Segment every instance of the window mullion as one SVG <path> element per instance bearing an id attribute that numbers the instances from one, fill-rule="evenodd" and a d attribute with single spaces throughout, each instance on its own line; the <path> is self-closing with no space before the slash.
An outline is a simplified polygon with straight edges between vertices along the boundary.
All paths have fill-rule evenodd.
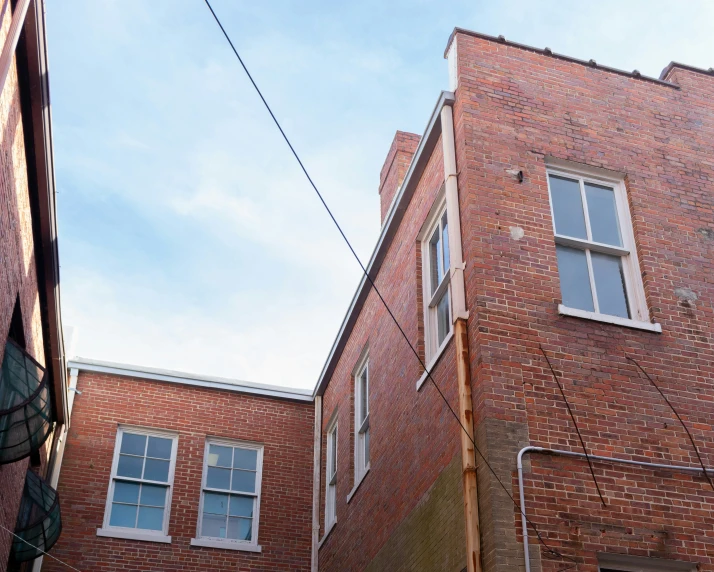
<path id="1" fill-rule="evenodd" d="M 583 179 L 578 178 L 581 195 L 581 199 L 583 207 L 583 212 L 585 220 L 587 239 L 589 242 L 593 242 L 592 236 L 589 213 Z"/>
<path id="2" fill-rule="evenodd" d="M 592 265 L 590 250 L 588 249 L 585 250 L 591 289 L 591 294 L 593 301 L 594 309 L 595 313 L 599 313 L 599 306 L 597 293 L 594 276 L 594 273 Z"/>

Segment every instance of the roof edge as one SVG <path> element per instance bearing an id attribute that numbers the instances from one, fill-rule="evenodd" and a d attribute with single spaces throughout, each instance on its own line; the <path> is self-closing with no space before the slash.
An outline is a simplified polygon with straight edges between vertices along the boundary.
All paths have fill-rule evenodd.
<path id="1" fill-rule="evenodd" d="M 710 68 L 707 70 L 693 66 L 674 61 L 672 61 L 664 68 L 659 77 L 660 80 L 665 81 L 665 79 L 674 68 L 679 68 L 691 72 L 703 74 L 714 78 L 714 68 Z"/>
<path id="2" fill-rule="evenodd" d="M 312 391 L 308 389 L 304 390 L 292 388 L 255 383 L 214 376 L 199 375 L 185 372 L 157 368 L 77 357 L 68 361 L 67 366 L 69 370 L 73 369 L 131 377 L 155 381 L 160 381 L 212 389 L 216 389 L 275 398 L 307 402 L 313 402 Z"/>
<path id="3" fill-rule="evenodd" d="M 630 72 L 616 68 L 599 64 L 592 60 L 587 61 L 553 52 L 548 48 L 543 49 L 506 40 L 504 36 L 495 37 L 490 35 L 461 28 L 455 27 L 450 36 L 443 56 L 446 58 L 449 50 L 457 34 L 462 34 L 532 52 L 549 57 L 585 66 L 593 69 L 597 69 L 638 80 L 645 81 L 659 85 L 679 90 L 680 86 L 670 82 L 665 81 L 660 78 L 656 78 L 640 74 L 636 69 Z"/>
<path id="4" fill-rule="evenodd" d="M 445 105 L 453 106 L 455 102 L 454 92 L 442 91 L 436 103 L 401 186 L 394 198 L 387 213 L 376 245 L 365 270 L 372 280 L 376 279 L 384 259 L 404 215 L 411 198 L 441 133 L 440 111 Z M 371 287 L 366 275 L 363 274 L 328 355 L 313 392 L 313 397 L 322 395 L 329 381 L 366 299 Z"/>

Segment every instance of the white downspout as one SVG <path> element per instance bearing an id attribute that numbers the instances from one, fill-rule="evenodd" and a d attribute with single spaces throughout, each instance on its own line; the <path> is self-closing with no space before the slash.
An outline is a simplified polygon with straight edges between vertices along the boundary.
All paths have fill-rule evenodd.
<path id="1" fill-rule="evenodd" d="M 517 467 L 519 491 L 522 531 L 524 548 L 525 571 L 530 572 L 527 520 L 524 496 L 523 474 L 522 459 L 523 455 L 529 452 L 561 456 L 585 458 L 585 453 L 551 449 L 534 446 L 527 446 L 520 450 L 517 456 Z M 677 465 L 672 465 L 621 459 L 589 454 L 590 459 L 602 462 L 645 467 L 655 469 L 662 469 L 676 472 L 695 473 L 705 473 L 701 467 L 693 467 Z M 706 468 L 706 473 L 714 475 L 714 468 Z"/>
<path id="2" fill-rule="evenodd" d="M 321 396 L 315 396 L 314 431 L 313 451 L 314 455 L 313 480 L 313 500 L 312 523 L 312 543 L 311 566 L 311 572 L 318 572 L 319 560 L 319 534 L 320 526 L 319 517 L 320 501 L 321 451 L 322 421 L 322 400 Z"/>
<path id="3" fill-rule="evenodd" d="M 69 431 L 71 417 L 71 413 L 75 396 L 78 392 L 77 388 L 78 376 L 78 368 L 71 368 L 70 373 L 67 402 L 69 415 L 67 422 L 61 426 L 61 432 L 54 452 L 51 473 L 49 477 L 49 484 L 53 489 L 57 489 L 60 473 L 62 463 Z M 43 559 L 43 555 L 33 561 L 32 572 L 40 572 Z"/>

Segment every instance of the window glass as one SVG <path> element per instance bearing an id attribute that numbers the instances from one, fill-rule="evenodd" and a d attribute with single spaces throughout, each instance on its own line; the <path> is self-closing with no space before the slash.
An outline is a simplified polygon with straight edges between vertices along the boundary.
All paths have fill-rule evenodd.
<path id="1" fill-rule="evenodd" d="M 435 293 L 440 283 L 443 276 L 443 267 L 441 261 L 441 246 L 440 231 L 438 227 L 435 230 L 429 243 L 431 287 L 431 296 Z"/>
<path id="2" fill-rule="evenodd" d="M 556 249 L 560 278 L 562 302 L 565 306 L 588 311 L 594 311 L 593 301 L 586 255 L 585 251 L 558 245 Z"/>
<path id="3" fill-rule="evenodd" d="M 447 335 L 450 331 L 451 326 L 449 300 L 450 302 L 448 289 L 437 304 L 437 331 L 438 347 L 442 344 Z"/>
<path id="4" fill-rule="evenodd" d="M 204 490 L 200 532 L 201 536 L 206 537 L 253 542 L 255 524 L 254 519 L 257 519 L 256 506 L 258 496 L 257 483 L 260 466 L 257 449 L 236 446 L 209 444 L 206 459 L 205 487 L 213 489 L 223 489 L 225 493 Z M 244 494 L 237 494 L 232 491 L 239 491 Z"/>
<path id="5" fill-rule="evenodd" d="M 591 258 L 600 313 L 626 318 L 630 317 L 621 257 L 608 255 L 592 251 Z"/>
<path id="6" fill-rule="evenodd" d="M 360 384 L 360 413 L 358 418 L 361 425 L 367 417 L 368 409 L 368 369 L 366 366 L 365 368 L 360 376 L 359 382 Z"/>
<path id="7" fill-rule="evenodd" d="M 589 217 L 593 241 L 618 246 L 622 246 L 622 240 L 618 220 L 614 189 L 609 187 L 602 186 L 589 183 L 585 183 L 585 190 L 588 207 Z"/>
<path id="8" fill-rule="evenodd" d="M 169 438 L 158 437 L 121 430 L 118 436 L 119 444 L 119 453 L 115 472 L 112 476 L 113 490 L 112 502 L 110 507 L 109 526 L 159 531 L 164 528 L 173 440 Z M 157 481 L 168 484 L 164 485 L 149 484 L 145 481 Z"/>
<path id="9" fill-rule="evenodd" d="M 552 199 L 552 206 L 555 220 L 556 234 L 587 240 L 587 235 L 580 188 L 579 181 L 552 175 L 549 175 L 550 190 Z"/>
<path id="10" fill-rule="evenodd" d="M 442 251 L 444 274 L 448 271 L 450 263 L 449 241 L 448 236 L 448 229 L 447 214 L 445 211 L 441 219 L 442 231 L 443 253 Z"/>

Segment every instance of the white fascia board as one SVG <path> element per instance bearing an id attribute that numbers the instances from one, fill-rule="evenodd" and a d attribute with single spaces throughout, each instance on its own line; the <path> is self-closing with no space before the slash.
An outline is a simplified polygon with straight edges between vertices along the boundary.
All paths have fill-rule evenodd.
<path id="1" fill-rule="evenodd" d="M 212 376 L 205 376 L 170 370 L 95 360 L 84 358 L 74 358 L 68 362 L 68 368 L 75 368 L 81 371 L 88 371 L 171 383 L 257 395 L 268 397 L 307 402 L 313 402 L 312 391 L 260 384 Z"/>
<path id="2" fill-rule="evenodd" d="M 455 102 L 454 92 L 442 91 L 436 104 L 401 186 L 391 204 L 377 242 L 366 269 L 371 279 L 375 281 L 380 268 L 410 202 L 421 176 L 441 134 L 441 125 L 440 116 L 441 110 L 445 105 L 453 106 Z M 318 379 L 313 395 L 322 395 L 334 369 L 371 288 L 371 284 L 363 274 Z"/>

